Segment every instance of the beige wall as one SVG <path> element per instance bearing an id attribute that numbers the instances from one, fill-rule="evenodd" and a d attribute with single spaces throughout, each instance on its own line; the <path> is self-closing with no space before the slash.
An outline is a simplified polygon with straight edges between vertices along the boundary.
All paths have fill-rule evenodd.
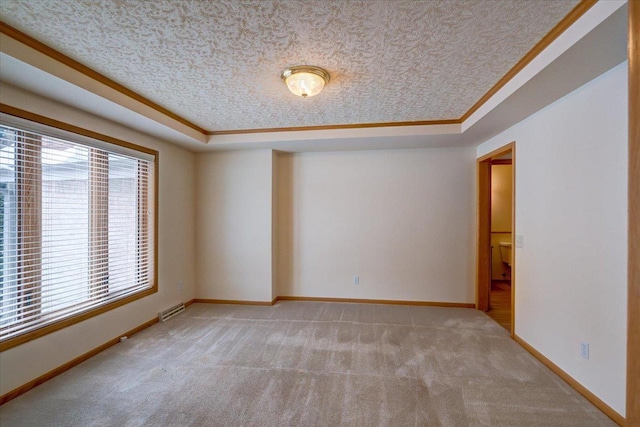
<path id="1" fill-rule="evenodd" d="M 5 393 L 55 368 L 156 317 L 158 312 L 179 302 L 194 299 L 194 208 L 194 155 L 182 149 L 88 114 L 75 110 L 3 84 L 2 89 L 2 102 L 23 109 L 140 145 L 158 150 L 160 159 L 159 192 L 159 269 L 158 273 L 159 291 L 152 295 L 53 333 L 0 353 L 0 395 Z M 181 292 L 176 285 L 179 281 L 185 283 Z"/>
<path id="2" fill-rule="evenodd" d="M 274 300 L 278 295 L 278 290 L 277 286 L 278 280 L 279 242 L 278 234 L 280 229 L 278 219 L 278 212 L 280 200 L 280 192 L 278 188 L 279 164 L 279 153 L 275 151 L 272 151 L 271 161 L 272 163 L 272 174 L 271 178 L 272 192 L 272 201 L 271 210 L 272 214 L 271 229 L 272 242 L 271 255 L 271 299 Z"/>
<path id="3" fill-rule="evenodd" d="M 623 416 L 625 412 L 626 328 L 627 284 L 627 131 L 628 113 L 627 66 L 625 62 L 478 147 L 478 157 L 512 141 L 516 141 L 516 235 L 524 236 L 524 247 L 516 248 L 515 301 L 515 333 Z M 590 343 L 590 359 L 580 357 L 580 342 Z"/>
<path id="4" fill-rule="evenodd" d="M 499 242 L 511 242 L 512 212 L 512 191 L 513 187 L 512 176 L 512 165 L 492 165 L 491 170 L 491 229 L 492 233 L 491 237 L 492 253 L 492 279 L 496 280 L 500 280 L 509 278 L 508 267 L 502 262 Z"/>
<path id="5" fill-rule="evenodd" d="M 407 300 L 473 303 L 474 299 L 474 175 L 475 149 L 467 148 L 288 154 L 268 150 L 223 152 L 197 155 L 196 166 L 197 197 L 196 230 L 196 294 L 198 298 L 261 301 L 270 301 L 277 296 L 299 296 Z M 354 275 L 360 276 L 360 285 L 352 285 Z"/>
<path id="6" fill-rule="evenodd" d="M 275 206 L 276 240 L 276 253 L 275 258 L 276 262 L 275 279 L 275 291 L 278 296 L 283 296 L 288 295 L 286 285 L 290 283 L 292 274 L 291 270 L 292 260 L 293 230 L 291 225 L 293 222 L 293 201 L 292 194 L 293 164 L 294 154 L 281 152 L 276 154 L 276 165 L 275 186 L 277 197 L 277 205 Z"/>
<path id="7" fill-rule="evenodd" d="M 510 232 L 512 217 L 511 213 L 512 209 L 512 165 L 492 165 L 491 170 L 491 226 L 492 232 Z"/>
<path id="8" fill-rule="evenodd" d="M 474 301 L 475 232 L 474 187 L 475 148 L 429 149 L 286 154 L 278 156 L 278 289 L 279 295 L 453 302 L 470 303 Z M 357 275 L 361 283 L 354 286 L 352 278 Z"/>
<path id="9" fill-rule="evenodd" d="M 273 300 L 272 281 L 272 260 L 273 242 L 272 238 L 273 174 L 273 150 L 251 150 L 198 154 L 196 162 L 196 192 L 197 196 L 196 219 L 196 294 L 198 298 L 269 302 Z"/>

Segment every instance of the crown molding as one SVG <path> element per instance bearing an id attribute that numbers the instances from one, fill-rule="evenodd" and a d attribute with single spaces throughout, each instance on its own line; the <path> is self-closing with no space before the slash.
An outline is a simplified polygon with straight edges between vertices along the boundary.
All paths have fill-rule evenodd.
<path id="1" fill-rule="evenodd" d="M 88 77 L 105 85 L 145 105 L 170 118 L 183 124 L 200 133 L 205 134 L 207 131 L 184 118 L 159 105 L 128 88 L 114 81 L 92 69 L 73 59 L 52 48 L 30 36 L 14 28 L 0 20 L 0 33 L 5 35 L 49 57 L 83 74 Z"/>
<path id="2" fill-rule="evenodd" d="M 143 104 L 159 113 L 188 127 L 204 136 L 213 136 L 306 131 L 356 129 L 391 127 L 431 126 L 448 125 L 452 124 L 461 125 L 474 113 L 487 102 L 529 64 L 567 29 L 596 4 L 598 0 L 583 0 L 557 24 L 528 52 L 521 59 L 460 118 L 434 120 L 345 124 L 274 128 L 223 130 L 206 130 L 184 118 L 103 75 L 5 23 L 0 20 L 0 33 L 5 35 L 23 44 L 124 95 Z"/>
<path id="3" fill-rule="evenodd" d="M 375 128 L 380 127 L 393 127 L 416 126 L 431 126 L 440 125 L 459 124 L 462 122 L 458 119 L 448 119 L 444 120 L 411 121 L 397 122 L 362 123 L 356 124 L 325 125 L 317 126 L 292 127 L 274 128 L 251 129 L 220 131 L 209 131 L 206 133 L 210 136 L 261 133 L 284 132 L 307 131 L 327 130 L 350 129 Z"/>
<path id="4" fill-rule="evenodd" d="M 528 52 L 487 92 L 459 119 L 460 123 L 465 121 L 511 80 L 541 53 L 554 41 L 581 17 L 592 7 L 596 4 L 598 0 L 583 0 L 557 24 Z"/>

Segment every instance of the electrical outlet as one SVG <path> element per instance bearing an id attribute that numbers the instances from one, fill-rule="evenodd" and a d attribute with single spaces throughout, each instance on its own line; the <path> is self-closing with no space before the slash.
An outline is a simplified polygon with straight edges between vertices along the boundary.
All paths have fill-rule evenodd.
<path id="1" fill-rule="evenodd" d="M 183 281 L 179 281 L 177 284 L 177 286 L 178 290 L 182 291 L 183 289 Z"/>
<path id="2" fill-rule="evenodd" d="M 589 343 L 582 342 L 581 344 L 580 342 L 580 356 L 585 359 L 589 359 Z"/>
<path id="3" fill-rule="evenodd" d="M 516 235 L 515 238 L 515 244 L 517 248 L 524 248 L 524 236 L 522 235 Z"/>
<path id="4" fill-rule="evenodd" d="M 353 284 L 357 285 L 358 283 L 359 285 L 360 279 L 359 281 L 359 276 L 354 276 L 353 279 Z"/>

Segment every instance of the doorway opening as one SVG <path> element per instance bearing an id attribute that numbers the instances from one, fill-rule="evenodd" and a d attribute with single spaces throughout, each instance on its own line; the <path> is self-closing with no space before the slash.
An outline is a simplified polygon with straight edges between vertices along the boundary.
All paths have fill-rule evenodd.
<path id="1" fill-rule="evenodd" d="M 515 163 L 515 141 L 482 157 L 477 160 L 478 186 L 478 231 L 476 308 L 483 311 L 514 335 L 515 303 Z"/>

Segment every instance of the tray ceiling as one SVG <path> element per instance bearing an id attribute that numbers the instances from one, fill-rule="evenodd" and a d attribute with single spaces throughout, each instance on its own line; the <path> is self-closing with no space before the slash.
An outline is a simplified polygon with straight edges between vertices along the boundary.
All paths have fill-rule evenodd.
<path id="1" fill-rule="evenodd" d="M 236 0 L 190 1 L 3 0 L 1 16 L 3 21 L 203 128 L 214 131 L 458 119 L 468 110 L 577 4 L 579 0 L 480 0 L 412 1 L 390 0 L 362 1 L 240 1 Z M 331 81 L 320 95 L 306 100 L 292 95 L 280 79 L 281 70 L 296 63 L 322 66 L 331 73 Z"/>

